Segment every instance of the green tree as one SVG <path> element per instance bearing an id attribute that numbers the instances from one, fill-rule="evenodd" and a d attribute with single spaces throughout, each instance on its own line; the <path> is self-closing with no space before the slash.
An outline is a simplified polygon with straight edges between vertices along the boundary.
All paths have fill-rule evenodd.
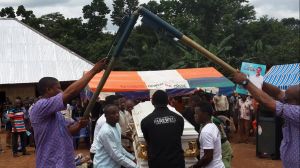
<path id="1" fill-rule="evenodd" d="M 248 31 L 251 34 L 252 38 L 251 39 L 253 40 L 248 42 L 253 44 L 253 43 L 256 39 L 260 39 L 265 43 L 271 45 L 276 45 L 280 44 L 280 41 L 286 38 L 291 38 L 292 33 L 291 32 L 288 28 L 283 25 L 283 23 L 279 22 L 278 19 L 270 18 L 266 15 L 262 17 L 257 21 L 249 23 L 246 27 L 245 26 L 247 32 Z"/>
<path id="2" fill-rule="evenodd" d="M 300 31 L 300 21 L 299 19 L 291 18 L 285 18 L 281 20 L 281 22 L 284 26 L 288 28 L 293 32 L 294 36 L 290 38 L 294 38 L 293 37 L 297 39 L 298 37 L 299 39 Z"/>
<path id="3" fill-rule="evenodd" d="M 24 19 L 22 20 L 27 20 L 31 18 L 35 18 L 35 14 L 34 16 L 33 11 L 29 10 L 27 11 L 23 5 L 20 5 L 17 10 L 16 14 L 18 15 L 16 16 L 20 16 Z"/>
<path id="4" fill-rule="evenodd" d="M 83 15 L 84 19 L 88 19 L 88 22 L 84 24 L 84 26 L 87 30 L 88 34 L 88 38 L 93 40 L 95 41 L 99 38 L 102 31 L 106 26 L 107 24 L 107 18 L 105 18 L 105 15 L 110 13 L 110 11 L 108 7 L 106 5 L 103 0 L 93 0 L 90 5 L 85 5 L 82 10 L 83 10 Z"/>
<path id="5" fill-rule="evenodd" d="M 16 17 L 13 7 L 5 7 L 7 8 L 2 8 L 0 12 L 0 17 L 13 18 L 15 18 Z"/>
<path id="6" fill-rule="evenodd" d="M 113 0 L 113 5 L 114 11 L 113 11 L 111 16 L 113 25 L 115 25 L 120 26 L 123 20 L 124 15 L 125 16 L 129 16 L 130 17 L 133 13 L 133 12 L 137 10 L 139 3 L 139 1 L 137 0 Z"/>
<path id="7" fill-rule="evenodd" d="M 292 30 L 299 30 L 300 26 L 300 21 L 299 19 L 291 18 L 284 18 L 281 20 L 281 24 L 282 22 L 284 26 L 286 26 Z"/>
<path id="8" fill-rule="evenodd" d="M 181 61 L 174 64 L 167 68 L 168 69 L 175 69 L 190 68 L 194 68 L 207 67 L 211 66 L 216 67 L 216 65 L 211 61 L 201 54 L 194 50 L 192 50 L 192 55 L 183 50 L 181 51 L 184 51 L 184 55 L 181 59 Z M 227 37 L 217 46 L 213 45 L 212 43 L 208 45 L 204 45 L 204 44 L 199 38 L 192 34 L 191 33 L 191 38 L 197 43 L 205 48 L 213 54 L 220 58 L 224 60 L 226 59 L 226 53 L 232 49 L 232 47 L 227 45 L 229 42 L 234 36 L 234 34 L 231 35 Z"/>
<path id="9" fill-rule="evenodd" d="M 299 63 L 299 59 L 300 43 L 299 37 L 298 39 L 294 39 L 294 40 L 287 43 L 283 43 L 282 45 L 275 46 L 275 53 L 272 57 L 274 58 L 271 58 L 276 60 L 276 63 L 272 65 L 276 65 L 287 64 Z"/>

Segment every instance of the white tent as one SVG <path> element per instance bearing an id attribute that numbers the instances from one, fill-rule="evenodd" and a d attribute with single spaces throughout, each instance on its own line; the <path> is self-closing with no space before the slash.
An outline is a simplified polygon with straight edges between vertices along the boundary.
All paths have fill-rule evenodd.
<path id="1" fill-rule="evenodd" d="M 94 64 L 88 61 L 66 48 L 35 30 L 17 19 L 7 18 L 1 18 L 0 23 L 0 84 L 36 83 L 43 77 L 47 76 L 56 78 L 60 81 L 74 81 L 80 79 L 83 71 L 88 71 L 92 68 Z"/>

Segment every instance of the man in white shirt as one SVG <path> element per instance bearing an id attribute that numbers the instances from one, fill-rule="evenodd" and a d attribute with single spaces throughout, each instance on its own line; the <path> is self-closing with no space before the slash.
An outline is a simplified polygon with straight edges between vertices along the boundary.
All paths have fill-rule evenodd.
<path id="1" fill-rule="evenodd" d="M 104 109 L 104 111 L 106 118 L 106 122 L 102 127 L 97 136 L 97 141 L 98 141 L 96 149 L 96 154 L 94 158 L 93 165 L 94 168 L 119 168 L 123 166 L 127 168 L 135 168 L 138 166 L 134 163 L 135 157 L 129 153 L 125 150 L 124 149 L 121 144 L 121 129 L 119 123 L 118 124 L 119 118 L 119 109 L 114 105 L 109 104 L 111 105 L 107 105 Z"/>
<path id="2" fill-rule="evenodd" d="M 264 78 L 265 77 L 261 76 L 262 69 L 263 68 L 259 67 L 257 68 L 256 69 L 256 74 L 251 76 L 250 77 L 249 79 L 251 82 L 252 83 L 258 88 L 261 90 L 262 90 L 262 87 Z"/>
<path id="3" fill-rule="evenodd" d="M 103 125 L 106 123 L 106 118 L 104 113 L 97 121 L 94 132 L 94 140 L 91 147 L 90 152 L 90 156 L 92 161 L 93 160 L 96 153 L 96 148 L 99 142 L 97 138 L 98 136 L 98 134 Z M 114 95 L 111 95 L 106 97 L 106 105 L 113 104 L 119 108 L 120 111 L 120 102 L 118 97 Z"/>
<path id="4" fill-rule="evenodd" d="M 199 139 L 200 145 L 200 160 L 194 165 L 189 168 L 203 168 L 201 167 L 210 168 L 225 168 L 225 167 L 222 161 L 222 157 L 221 136 L 219 131 L 216 125 L 211 121 L 211 117 L 213 113 L 212 107 L 210 103 L 208 102 L 201 102 L 196 106 L 195 113 L 195 119 L 198 124 L 202 124 L 203 126 L 202 130 L 201 131 Z"/>
<path id="5" fill-rule="evenodd" d="M 213 99 L 215 106 L 216 111 L 218 115 L 222 115 L 228 117 L 229 105 L 228 101 L 226 96 L 222 95 L 215 95 L 213 98 Z"/>
<path id="6" fill-rule="evenodd" d="M 252 121 L 252 116 L 254 108 L 252 103 L 245 95 L 241 95 L 241 99 L 240 99 L 236 102 L 238 103 L 235 108 L 237 113 L 239 113 L 239 117 L 238 132 L 238 142 L 235 143 L 240 143 L 242 142 L 241 137 L 243 137 L 243 141 L 246 143 L 247 143 L 249 135 L 250 127 L 250 125 Z M 245 136 L 243 136 L 243 133 L 242 133 L 245 129 Z"/>

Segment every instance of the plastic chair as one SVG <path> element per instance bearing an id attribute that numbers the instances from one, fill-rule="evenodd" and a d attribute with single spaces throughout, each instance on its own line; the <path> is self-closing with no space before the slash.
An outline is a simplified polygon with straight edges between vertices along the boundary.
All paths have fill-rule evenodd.
<path id="1" fill-rule="evenodd" d="M 76 140 L 82 138 L 88 138 L 87 143 L 88 146 L 90 146 L 90 142 L 89 137 L 90 139 L 90 134 L 89 123 L 86 127 L 81 129 L 79 133 L 75 136 L 73 136 L 73 146 L 75 151 L 77 149 L 77 145 Z M 79 119 L 78 117 L 77 119 Z"/>
<path id="2" fill-rule="evenodd" d="M 81 129 L 79 133 L 75 136 L 73 136 L 73 144 L 74 150 L 78 148 L 77 147 L 76 140 L 82 138 L 89 138 L 89 127 L 88 126 L 86 127 Z M 88 145 L 90 145 L 89 140 L 88 141 Z"/>

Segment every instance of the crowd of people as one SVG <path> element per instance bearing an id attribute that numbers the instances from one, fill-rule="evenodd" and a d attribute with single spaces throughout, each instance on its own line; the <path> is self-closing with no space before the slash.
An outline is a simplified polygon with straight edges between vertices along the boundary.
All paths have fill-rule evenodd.
<path id="1" fill-rule="evenodd" d="M 1 108 L 5 107 L 3 116 L 6 120 L 6 148 L 12 148 L 14 157 L 18 157 L 18 137 L 20 136 L 21 151 L 23 155 L 28 155 L 25 148 L 28 144 L 36 147 L 36 167 L 75 167 L 75 159 L 72 136 L 76 136 L 82 128 L 86 128 L 90 120 L 91 128 L 91 146 L 87 143 L 94 168 L 110 167 L 115 168 L 125 167 L 132 168 L 138 167 L 133 149 L 132 127 L 130 127 L 133 122 L 132 112 L 137 102 L 133 100 L 126 100 L 123 95 L 113 95 L 107 96 L 105 102 L 97 101 L 88 120 L 82 118 L 89 103 L 88 100 L 74 99 L 95 75 L 104 69 L 106 57 L 95 65 L 84 77 L 70 85 L 66 90 L 62 91 L 58 80 L 51 77 L 43 77 L 38 84 L 39 98 L 27 98 L 22 103 L 19 97 L 12 104 L 8 99 L 2 104 Z M 284 137 L 280 148 L 283 167 L 295 168 L 299 166 L 299 125 L 300 121 L 299 102 L 299 85 L 290 87 L 285 93 L 281 91 L 275 86 L 265 83 L 261 91 L 247 79 L 246 75 L 238 71 L 234 76 L 235 82 L 245 86 L 252 96 L 227 97 L 222 95 L 197 94 L 189 96 L 187 106 L 181 96 L 177 96 L 173 99 L 167 96 L 166 92 L 159 90 L 154 93 L 151 101 L 155 109 L 152 113 L 144 118 L 140 124 L 147 146 L 148 164 L 150 168 L 185 168 L 184 153 L 181 144 L 181 138 L 184 128 L 184 119 L 191 123 L 199 134 L 197 141 L 200 152 L 197 163 L 191 166 L 191 168 L 209 167 L 230 168 L 233 155 L 231 147 L 223 128 L 221 124 L 230 124 L 226 118 L 233 117 L 239 134 L 237 143 L 248 142 L 250 126 L 255 117 L 256 101 L 287 121 L 283 130 Z M 172 105 L 183 117 L 173 112 Z"/>
<path id="2" fill-rule="evenodd" d="M 23 155 L 28 155 L 30 154 L 26 152 L 26 146 L 30 144 L 30 147 L 35 147 L 34 142 L 34 134 L 33 129 L 29 120 L 30 113 L 32 108 L 34 105 L 39 99 L 39 98 L 28 97 L 24 100 L 22 101 L 20 97 L 16 98 L 12 104 L 7 96 L 4 103 L 1 103 L 0 114 L 2 121 L 5 125 L 6 137 L 6 149 L 8 149 L 12 148 L 14 157 L 18 157 L 17 151 L 21 151 Z M 0 142 L 0 147 L 3 152 L 2 147 L 1 143 Z M 18 144 L 18 142 L 19 138 L 20 140 Z"/>

